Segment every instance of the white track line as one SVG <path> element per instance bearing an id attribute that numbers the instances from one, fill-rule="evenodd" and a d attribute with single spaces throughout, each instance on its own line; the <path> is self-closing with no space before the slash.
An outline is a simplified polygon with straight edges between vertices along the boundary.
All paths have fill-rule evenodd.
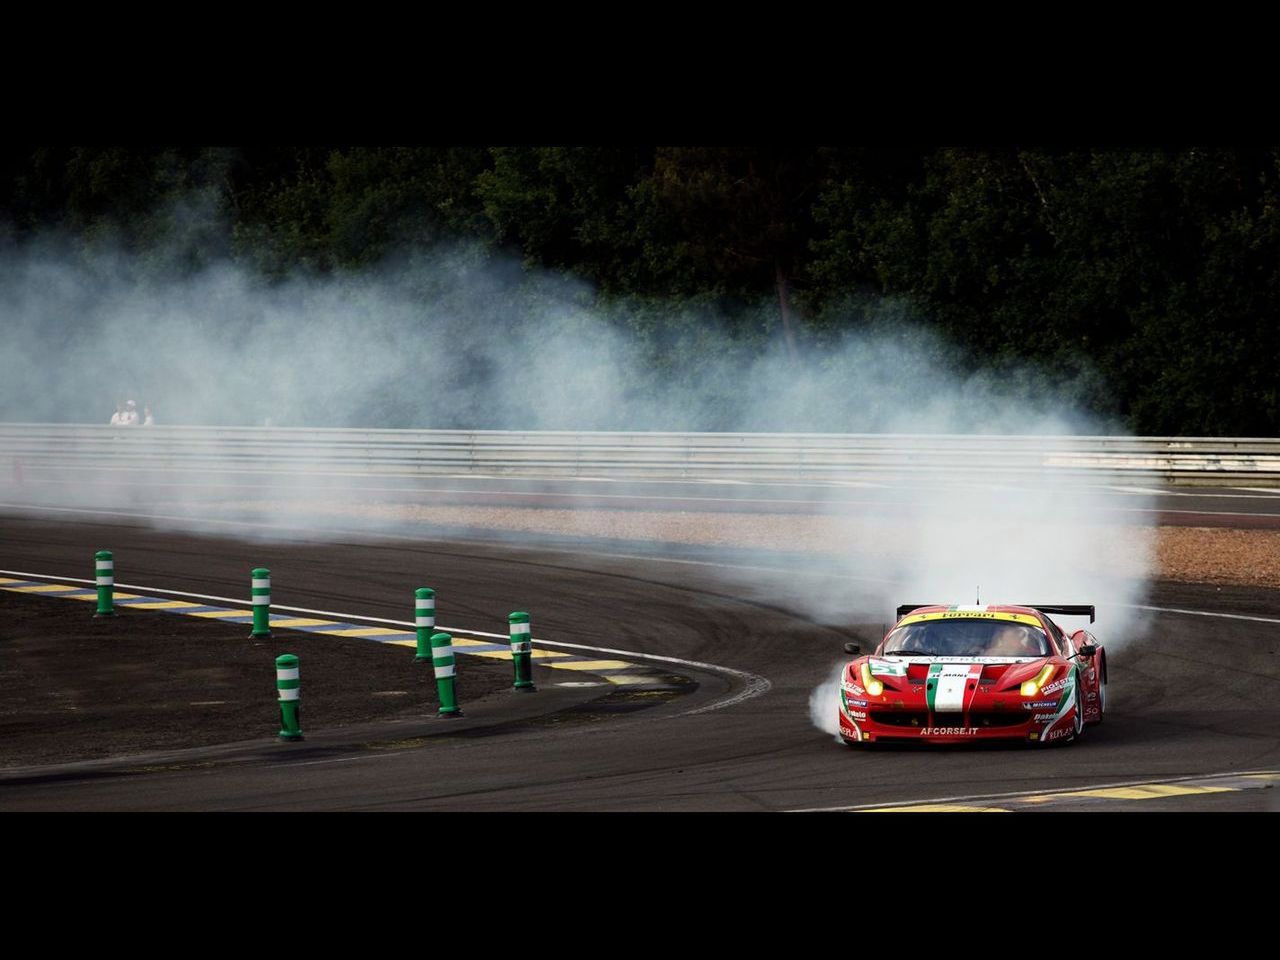
<path id="1" fill-rule="evenodd" d="M 745 689 L 730 697 L 678 715 L 702 713 L 727 707 L 765 693 L 771 688 L 771 682 L 765 677 L 725 666 L 661 655 L 548 640 L 541 638 L 531 638 L 533 642 L 543 645 L 601 653 L 700 669 L 732 677 L 746 684 Z M 358 621 L 386 624 L 414 629 L 413 622 L 374 617 L 350 613 L 272 604 L 271 609 Z M 230 603 L 238 606 L 249 605 L 247 600 L 158 588 L 144 585 L 116 583 L 117 588 Z M 0 570 L 0 575 L 32 579 L 93 585 L 97 581 L 21 571 Z M 455 632 L 464 635 L 508 640 L 510 635 L 439 625 L 435 629 Z"/>
<path id="2" fill-rule="evenodd" d="M 649 562 L 695 565 L 783 573 L 790 575 L 842 580 L 894 584 L 898 581 L 879 578 L 856 577 L 765 566 L 597 551 L 589 551 L 589 555 Z M 297 528 L 284 524 L 228 520 L 204 521 L 197 517 L 106 511 L 78 508 L 35 507 L 21 504 L 0 503 L 0 508 L 14 508 L 38 512 L 45 511 L 126 517 L 132 519 L 174 519 L 189 522 L 214 522 L 229 526 L 256 528 L 268 527 L 292 530 Z M 1137 604 L 1115 604 L 1121 608 L 1145 610 L 1155 612 L 1277 624 L 1280 619 Z M 754 691 L 750 683 L 743 696 L 718 703 L 702 710 L 717 709 L 766 692 L 772 686 L 766 678 L 724 667 L 687 661 L 673 661 L 731 674 L 739 678 L 750 677 L 764 685 Z M 420 537 L 388 533 L 382 534 L 333 528 L 314 528 L 312 533 L 333 533 L 348 537 L 421 541 Z M 561 548 L 504 544 L 504 548 L 519 550 L 570 554 L 576 556 L 582 553 Z M 346 616 L 354 619 L 405 626 L 404 622 L 337 613 L 325 615 Z M 247 601 L 204 596 L 196 594 L 180 594 L 243 604 Z M 305 609 L 276 605 L 278 609 L 294 612 L 313 612 Z M 476 636 L 501 637 L 505 635 L 471 631 Z M 552 645 L 573 646 L 553 641 L 538 641 Z M 45 577 L 83 583 L 94 581 Z M 636 652 L 629 655 L 645 658 L 654 656 Z M 127 589 L 143 589 L 122 585 Z M 155 591 L 177 593 L 177 591 Z"/>
<path id="3" fill-rule="evenodd" d="M 1280 513 L 1259 513 L 1211 510 L 1192 510 L 1153 508 L 1106 508 L 1114 512 L 1125 513 L 1137 513 L 1200 516 L 1221 517 L 1249 517 L 1272 518 L 1280 516 Z"/>
<path id="4" fill-rule="evenodd" d="M 796 576 L 887 584 L 893 585 L 900 582 L 881 578 L 856 577 L 839 574 L 718 561 L 708 561 L 600 551 L 589 551 L 590 556 L 664 563 L 695 565 L 780 573 Z M 294 530 L 290 525 L 265 522 L 233 521 L 202 521 L 198 518 L 72 508 L 47 508 L 1 503 L 0 508 L 17 508 L 35 511 L 46 510 L 94 515 L 119 516 L 136 519 L 180 519 L 192 522 L 217 522 L 227 525 L 254 528 L 270 527 Z M 1120 608 L 1269 623 L 1280 623 L 1278 619 L 1197 610 L 1117 603 Z M 314 534 L 331 533 L 354 538 L 408 540 L 420 543 L 422 538 L 390 533 L 380 534 L 367 531 L 354 531 L 337 528 L 312 528 L 311 533 L 298 539 L 314 538 Z M 503 543 L 503 548 L 507 549 L 579 555 L 583 552 L 560 548 Z M 342 614 L 353 618 L 400 625 L 402 621 L 380 620 L 376 618 Z M 248 601 L 205 596 L 197 594 L 181 594 L 242 604 Z M 92 584 L 96 581 L 68 578 L 46 577 L 74 582 Z M 302 608 L 274 605 L 279 609 L 303 612 Z M 464 541 L 440 540 L 440 542 L 468 544 Z M 502 636 L 476 632 L 478 636 Z"/>
<path id="5" fill-rule="evenodd" d="M 1200 616 L 1275 624 L 1280 624 L 1280 619 L 1263 617 L 1194 610 L 1133 604 L 1114 604 L 1121 607 L 1165 613 Z"/>
<path id="6" fill-rule="evenodd" d="M 328 527 L 310 527 L 300 532 L 295 524 L 218 519 L 203 519 L 197 516 L 137 513 L 79 508 L 62 508 L 0 503 L 0 508 L 11 508 L 36 512 L 48 511 L 141 519 L 179 520 L 190 524 L 209 523 L 255 530 L 264 528 L 286 530 L 296 534 L 291 539 L 303 541 L 319 539 L 319 534 L 334 534 L 358 540 L 402 540 L 421 545 L 423 537 L 370 530 L 356 530 Z M 708 566 L 782 573 L 794 576 L 807 576 L 873 583 L 895 584 L 899 581 L 878 578 L 800 571 L 790 568 L 742 564 L 590 550 L 589 556 L 686 565 Z M 566 554 L 579 557 L 584 551 L 564 548 L 501 542 L 502 549 Z M 473 541 L 438 538 L 436 542 L 471 546 L 476 542 L 492 544 L 495 538 Z"/>

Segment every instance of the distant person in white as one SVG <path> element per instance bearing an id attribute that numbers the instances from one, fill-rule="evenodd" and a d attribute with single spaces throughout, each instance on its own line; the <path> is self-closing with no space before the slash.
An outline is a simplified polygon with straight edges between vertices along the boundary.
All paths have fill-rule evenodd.
<path id="1" fill-rule="evenodd" d="M 149 406 L 144 406 L 144 414 L 141 426 L 154 426 L 154 419 Z"/>
<path id="2" fill-rule="evenodd" d="M 115 411 L 112 416 L 110 421 L 110 425 L 115 426 L 122 426 L 125 422 L 123 413 L 120 404 L 117 404 Z"/>
<path id="3" fill-rule="evenodd" d="M 122 416 L 121 425 L 137 425 L 139 421 L 136 402 L 131 399 L 126 402 L 125 410 Z"/>

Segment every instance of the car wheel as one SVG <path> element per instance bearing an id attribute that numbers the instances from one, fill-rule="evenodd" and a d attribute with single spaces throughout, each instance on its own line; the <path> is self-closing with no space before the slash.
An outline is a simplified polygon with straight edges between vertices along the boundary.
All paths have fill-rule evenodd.
<path id="1" fill-rule="evenodd" d="M 1106 687 L 1105 670 L 1100 677 L 1098 692 L 1098 703 L 1099 711 L 1096 723 L 1102 723 L 1105 717 L 1106 699 Z"/>
<path id="2" fill-rule="evenodd" d="M 1082 687 L 1079 676 L 1077 676 L 1077 682 L 1075 687 L 1074 702 L 1073 734 L 1068 742 L 1073 742 L 1080 738 L 1084 729 L 1084 716 L 1083 712 L 1084 700 Z"/>

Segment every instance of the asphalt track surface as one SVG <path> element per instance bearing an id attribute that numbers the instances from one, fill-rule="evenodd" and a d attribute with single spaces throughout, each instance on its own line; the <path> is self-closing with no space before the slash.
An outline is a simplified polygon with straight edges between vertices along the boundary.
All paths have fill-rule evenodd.
<path id="1" fill-rule="evenodd" d="M 842 642 L 874 631 L 869 624 L 818 623 L 802 614 L 804 578 L 789 575 L 784 558 L 675 547 L 655 549 L 589 541 L 557 544 L 430 540 L 406 530 L 394 539 L 334 535 L 265 542 L 223 525 L 206 533 L 165 532 L 126 517 L 53 516 L 0 509 L 4 569 L 82 577 L 90 551 L 108 543 L 116 553 L 118 582 L 241 598 L 249 565 L 273 570 L 273 604 L 404 620 L 406 590 L 430 581 L 440 597 L 439 622 L 461 629 L 500 631 L 510 609 L 530 609 L 536 638 L 671 657 L 740 671 L 680 667 L 699 687 L 687 695 L 595 722 L 533 723 L 591 701 L 599 689 L 545 685 L 539 695 L 477 704 L 466 724 L 444 728 L 435 720 L 389 728 L 353 728 L 295 745 L 263 741 L 154 757 L 15 771 L 0 777 L 0 810 L 204 810 L 747 811 L 822 810 L 1087 787 L 1280 769 L 1280 596 L 1271 590 L 1156 583 L 1146 602 L 1153 607 L 1234 615 L 1245 619 L 1150 611 L 1147 636 L 1111 653 L 1108 720 L 1071 747 L 849 750 L 812 726 L 807 698 L 841 657 Z M 1274 789 L 1254 789 L 1110 802 L 1106 809 L 1275 809 Z M 1226 502 L 1235 513 L 1267 514 L 1273 493 L 1227 498 L 1217 489 L 1192 496 L 1195 508 Z M 744 698 L 743 673 L 768 678 L 768 691 Z"/>

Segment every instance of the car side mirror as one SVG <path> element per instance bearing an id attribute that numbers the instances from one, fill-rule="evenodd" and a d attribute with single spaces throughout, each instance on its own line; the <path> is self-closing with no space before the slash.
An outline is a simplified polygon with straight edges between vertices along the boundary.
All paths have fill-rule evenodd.
<path id="1" fill-rule="evenodd" d="M 1086 643 L 1081 645 L 1078 652 L 1080 656 L 1087 658 L 1092 658 L 1097 652 L 1097 646 L 1091 643 Z"/>
<path id="2" fill-rule="evenodd" d="M 860 654 L 860 644 L 853 642 L 848 642 L 844 644 L 844 652 L 855 655 Z"/>

